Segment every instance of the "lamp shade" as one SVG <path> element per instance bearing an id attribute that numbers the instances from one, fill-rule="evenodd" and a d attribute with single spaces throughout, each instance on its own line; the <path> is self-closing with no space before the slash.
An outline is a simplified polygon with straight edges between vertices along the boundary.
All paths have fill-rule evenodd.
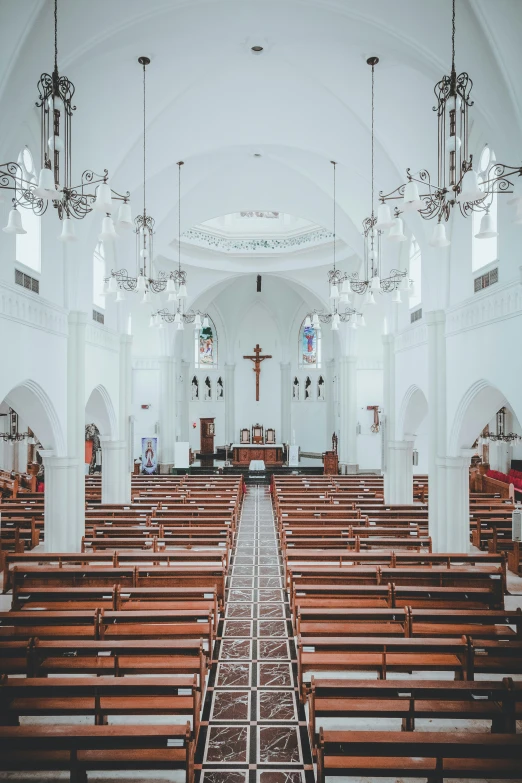
<path id="1" fill-rule="evenodd" d="M 312 325 L 311 319 L 310 315 L 307 315 L 304 322 L 304 327 L 306 328 L 310 328 Z"/>
<path id="2" fill-rule="evenodd" d="M 375 305 L 375 300 L 373 292 L 368 288 L 365 294 L 363 302 L 366 305 Z"/>
<path id="3" fill-rule="evenodd" d="M 402 242 L 408 240 L 403 230 L 403 221 L 400 217 L 396 217 L 393 222 L 393 224 L 387 237 L 391 241 L 398 242 Z"/>
<path id="4" fill-rule="evenodd" d="M 184 330 L 184 323 L 182 319 L 179 323 L 178 321 L 177 328 L 179 330 Z"/>
<path id="5" fill-rule="evenodd" d="M 75 232 L 74 221 L 69 217 L 65 217 L 62 222 L 62 230 L 60 235 L 58 238 L 60 241 L 65 242 L 77 241 L 78 239 Z"/>
<path id="6" fill-rule="evenodd" d="M 131 206 L 129 202 L 125 201 L 120 204 L 118 211 L 117 220 L 118 227 L 121 229 L 126 230 L 131 228 L 133 224 L 132 217 Z"/>
<path id="7" fill-rule="evenodd" d="M 205 316 L 203 320 L 203 327 L 204 329 L 208 329 L 210 328 L 210 324 L 208 316 Z"/>
<path id="8" fill-rule="evenodd" d="M 175 281 L 171 278 L 169 278 L 167 282 L 166 288 L 166 292 L 170 294 L 171 293 L 175 293 L 176 291 Z"/>
<path id="9" fill-rule="evenodd" d="M 123 290 L 118 290 L 116 297 L 116 302 L 120 302 L 125 301 L 125 295 Z"/>
<path id="10" fill-rule="evenodd" d="M 136 289 L 138 293 L 143 293 L 146 291 L 146 287 L 147 279 L 144 275 L 140 274 L 137 279 L 137 285 Z"/>
<path id="11" fill-rule="evenodd" d="M 510 198 L 507 202 L 508 205 L 522 205 L 522 174 L 519 174 L 514 182 L 513 193 Z"/>
<path id="12" fill-rule="evenodd" d="M 345 304 L 349 303 L 349 297 L 347 293 L 343 293 L 342 290 L 339 298 L 339 302 Z"/>
<path id="13" fill-rule="evenodd" d="M 450 245 L 450 240 L 447 239 L 445 226 L 443 222 L 435 224 L 432 236 L 428 244 L 432 247 L 445 247 Z"/>
<path id="14" fill-rule="evenodd" d="M 401 304 L 402 300 L 401 297 L 401 293 L 399 289 L 400 288 L 396 288 L 393 294 L 392 298 L 392 302 L 395 304 Z"/>
<path id="15" fill-rule="evenodd" d="M 339 330 L 339 318 L 338 314 L 334 314 L 331 324 L 331 331 L 335 331 Z"/>
<path id="16" fill-rule="evenodd" d="M 152 296 L 149 290 L 146 290 L 140 303 L 143 304 L 151 303 L 153 300 L 152 301 Z"/>
<path id="17" fill-rule="evenodd" d="M 312 326 L 316 329 L 320 328 L 320 321 L 317 313 L 314 313 L 313 317 L 312 318 Z"/>
<path id="18" fill-rule="evenodd" d="M 155 326 L 155 316 L 151 314 L 149 322 L 149 327 L 151 328 Z"/>
<path id="19" fill-rule="evenodd" d="M 479 232 L 475 234 L 475 238 L 480 239 L 484 239 L 493 238 L 499 235 L 496 229 L 496 222 L 493 216 L 488 212 L 486 212 L 481 219 L 480 227 Z"/>
<path id="20" fill-rule="evenodd" d="M 335 300 L 339 298 L 339 289 L 337 285 L 333 284 L 330 289 L 330 299 Z"/>
<path id="21" fill-rule="evenodd" d="M 195 329 L 199 330 L 201 327 L 202 323 L 201 318 L 199 313 L 197 313 L 195 317 L 194 323 Z"/>
<path id="22" fill-rule="evenodd" d="M 111 213 L 113 210 L 112 193 L 108 182 L 101 182 L 96 190 L 96 198 L 93 207 L 95 210 L 107 213 Z"/>
<path id="23" fill-rule="evenodd" d="M 185 284 L 181 284 L 179 287 L 178 294 L 178 298 L 181 299 L 187 298 L 187 288 Z"/>
<path id="24" fill-rule="evenodd" d="M 402 208 L 406 211 L 418 210 L 423 206 L 423 202 L 421 201 L 417 183 L 410 179 L 406 184 L 402 204 Z"/>
<path id="25" fill-rule="evenodd" d="M 460 201 L 467 202 L 472 202 L 480 200 L 484 198 L 486 194 L 484 190 L 480 186 L 478 175 L 472 168 L 465 173 L 462 181 L 461 190 Z"/>
<path id="26" fill-rule="evenodd" d="M 385 230 L 392 227 L 394 219 L 391 213 L 391 210 L 388 204 L 382 203 L 378 206 L 377 220 L 376 227 L 379 230 Z"/>
<path id="27" fill-rule="evenodd" d="M 350 325 L 353 330 L 357 330 L 357 321 L 356 317 L 352 317 Z"/>
<path id="28" fill-rule="evenodd" d="M 113 276 L 111 276 L 108 283 L 108 293 L 112 294 L 118 292 L 118 284 L 117 279 Z"/>
<path id="29" fill-rule="evenodd" d="M 53 198 L 57 196 L 57 192 L 54 180 L 54 174 L 50 168 L 43 168 L 40 170 L 38 184 L 34 191 L 35 195 L 44 199 Z"/>
<path id="30" fill-rule="evenodd" d="M 362 314 L 359 314 L 359 326 L 361 327 L 365 327 L 366 325 L 364 314 L 360 313 Z"/>
<path id="31" fill-rule="evenodd" d="M 347 301 L 350 301 L 350 299 L 352 291 L 350 282 L 348 279 L 344 279 L 342 283 L 341 288 L 341 295 L 346 295 L 347 297 Z"/>
<path id="32" fill-rule="evenodd" d="M 380 278 L 378 274 L 376 274 L 372 277 L 371 281 L 370 286 L 371 291 L 375 292 L 380 290 Z"/>
<path id="33" fill-rule="evenodd" d="M 112 218 L 110 215 L 106 215 L 102 221 L 102 229 L 98 237 L 99 241 L 110 241 L 118 238 L 117 234 L 114 227 L 114 223 Z"/>
<path id="34" fill-rule="evenodd" d="M 18 234 L 26 234 L 27 232 L 23 227 L 20 213 L 15 207 L 9 211 L 8 221 L 7 225 L 3 228 L 3 232 L 7 233 Z"/>
<path id="35" fill-rule="evenodd" d="M 182 322 L 181 314 L 178 309 L 175 315 L 174 322 L 174 323 L 178 324 Z"/>

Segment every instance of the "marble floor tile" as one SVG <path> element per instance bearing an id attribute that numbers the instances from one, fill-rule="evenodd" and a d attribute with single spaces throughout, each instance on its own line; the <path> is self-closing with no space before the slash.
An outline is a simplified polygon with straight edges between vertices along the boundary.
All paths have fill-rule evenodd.
<path id="1" fill-rule="evenodd" d="M 285 618 L 285 609 L 283 604 L 271 603 L 266 603 L 264 604 L 260 604 L 257 606 L 258 616 L 260 618 L 266 619 L 281 618 Z"/>
<path id="2" fill-rule="evenodd" d="M 240 576 L 234 577 L 234 576 L 230 578 L 230 583 L 228 587 L 238 589 L 252 589 L 254 586 L 254 580 L 252 577 Z"/>
<path id="3" fill-rule="evenodd" d="M 228 639 L 222 641 L 221 645 L 220 660 L 241 659 L 245 659 L 250 660 L 252 656 L 252 642 L 248 639 L 245 640 L 241 639 Z"/>
<path id="4" fill-rule="evenodd" d="M 228 600 L 230 602 L 243 602 L 252 603 L 253 599 L 253 594 L 252 590 L 244 589 L 232 589 L 229 591 Z"/>
<path id="5" fill-rule="evenodd" d="M 253 576 L 253 569 L 252 565 L 234 565 L 231 570 L 233 576 Z"/>
<path id="6" fill-rule="evenodd" d="M 249 687 L 251 684 L 251 663 L 244 661 L 240 662 L 219 662 L 217 668 L 216 687 Z"/>
<path id="7" fill-rule="evenodd" d="M 259 571 L 258 571 L 260 576 L 276 575 L 277 576 L 281 575 L 281 567 L 274 565 L 264 565 L 258 567 Z"/>
<path id="8" fill-rule="evenodd" d="M 252 637 L 252 622 L 247 620 L 227 620 L 225 622 L 224 633 L 224 637 L 241 637 L 248 638 Z"/>
<path id="9" fill-rule="evenodd" d="M 205 770 L 200 783 L 247 783 L 248 773 L 246 770 Z"/>
<path id="10" fill-rule="evenodd" d="M 287 637 L 287 623 L 283 620 L 263 620 L 265 621 L 258 621 L 257 632 L 258 637 Z"/>
<path id="11" fill-rule="evenodd" d="M 297 764 L 302 763 L 298 732 L 298 728 L 294 726 L 258 726 L 258 744 L 257 751 L 259 763 L 270 764 Z"/>
<path id="12" fill-rule="evenodd" d="M 260 589 L 258 592 L 258 598 L 259 602 L 263 603 L 270 602 L 281 602 L 285 599 L 281 590 L 267 589 Z"/>
<path id="13" fill-rule="evenodd" d="M 262 662 L 258 662 L 258 687 L 293 687 L 293 682 L 292 671 L 290 663 Z"/>
<path id="14" fill-rule="evenodd" d="M 258 711 L 258 721 L 297 721 L 295 702 L 295 695 L 293 690 L 285 691 L 272 690 L 266 691 L 257 691 Z"/>
<path id="15" fill-rule="evenodd" d="M 209 728 L 205 753 L 204 762 L 218 764 L 223 764 L 246 763 L 248 759 L 249 733 L 249 727 L 233 725 L 231 726 L 211 725 Z"/>
<path id="16" fill-rule="evenodd" d="M 231 603 L 227 602 L 226 610 L 225 615 L 226 618 L 251 618 L 253 614 L 254 605 L 246 603 Z"/>
<path id="17" fill-rule="evenodd" d="M 210 721 L 223 721 L 227 722 L 238 721 L 250 721 L 250 691 L 214 690 L 213 697 Z"/>
<path id="18" fill-rule="evenodd" d="M 304 772 L 296 770 L 258 770 L 257 775 L 257 783 L 305 783 Z M 231 783 L 235 783 L 232 780 Z"/>
<path id="19" fill-rule="evenodd" d="M 286 660 L 290 658 L 288 643 L 286 640 L 258 639 L 258 655 L 259 659 L 265 659 Z"/>
<path id="20" fill-rule="evenodd" d="M 261 588 L 282 589 L 282 581 L 281 577 L 277 576 L 260 576 L 258 579 L 258 587 Z"/>

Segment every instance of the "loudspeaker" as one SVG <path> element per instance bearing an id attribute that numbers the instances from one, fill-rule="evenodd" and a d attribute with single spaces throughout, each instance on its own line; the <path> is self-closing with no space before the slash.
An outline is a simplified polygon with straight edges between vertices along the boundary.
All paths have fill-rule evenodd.
<path id="1" fill-rule="evenodd" d="M 261 275 L 257 275 L 257 293 L 261 293 L 262 279 Z"/>

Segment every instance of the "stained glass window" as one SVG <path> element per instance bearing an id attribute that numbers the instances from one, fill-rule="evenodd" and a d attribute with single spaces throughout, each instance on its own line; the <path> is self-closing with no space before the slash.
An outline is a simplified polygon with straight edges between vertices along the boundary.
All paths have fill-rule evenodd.
<path id="1" fill-rule="evenodd" d="M 314 368 L 320 368 L 321 364 L 321 330 L 317 329 L 312 326 L 306 326 L 303 321 L 299 336 L 299 365 L 303 367 Z"/>
<path id="2" fill-rule="evenodd" d="M 217 367 L 217 336 L 214 324 L 210 318 L 207 326 L 195 331 L 195 364 L 196 368 L 202 368 Z"/>

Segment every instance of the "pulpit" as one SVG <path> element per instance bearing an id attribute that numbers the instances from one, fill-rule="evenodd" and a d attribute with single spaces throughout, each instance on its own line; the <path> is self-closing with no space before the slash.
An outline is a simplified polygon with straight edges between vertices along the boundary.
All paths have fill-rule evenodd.
<path id="1" fill-rule="evenodd" d="M 201 464 L 205 467 L 211 467 L 213 463 L 212 456 L 214 453 L 214 445 L 215 429 L 214 418 L 200 418 L 200 442 Z"/>
<path id="2" fill-rule="evenodd" d="M 339 470 L 338 463 L 338 456 L 337 452 L 332 450 L 324 452 L 323 456 L 324 472 L 325 475 L 337 475 Z"/>

